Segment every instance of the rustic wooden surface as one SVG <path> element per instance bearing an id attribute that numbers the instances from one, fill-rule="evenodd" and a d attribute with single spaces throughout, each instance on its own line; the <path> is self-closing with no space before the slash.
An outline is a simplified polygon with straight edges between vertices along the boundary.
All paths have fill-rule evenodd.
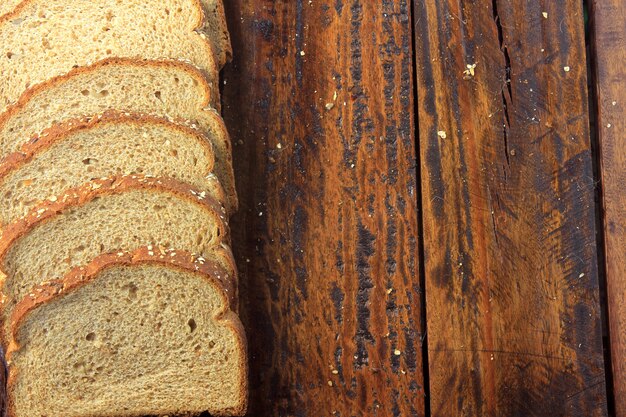
<path id="1" fill-rule="evenodd" d="M 600 161 L 604 218 L 604 242 L 611 350 L 616 417 L 626 417 L 626 241 L 626 196 L 624 189 L 626 182 L 626 125 L 625 121 L 626 107 L 626 3 L 622 0 L 597 0 L 592 3 L 591 23 L 593 28 L 592 45 L 596 93 L 597 130 L 600 147 Z"/>
<path id="2" fill-rule="evenodd" d="M 427 322 L 431 410 L 433 416 L 607 416 L 595 230 L 594 185 L 589 129 L 582 2 L 544 0 L 524 2 L 508 0 L 473 2 L 415 0 L 415 16 L 419 135 L 422 173 Z"/>
<path id="3" fill-rule="evenodd" d="M 589 0 L 592 22 L 591 57 L 585 55 L 582 2 L 563 0 L 514 1 L 402 0 L 225 0 L 235 59 L 223 73 L 223 111 L 232 137 L 241 209 L 232 222 L 234 246 L 241 274 L 241 313 L 250 342 L 250 416 L 291 416 L 584 417 L 608 416 L 613 398 L 616 417 L 626 417 L 626 270 L 624 146 L 626 7 L 622 0 Z M 607 293 L 610 361 L 603 358 L 600 288 Z M 596 89 L 587 96 L 588 75 Z M 0 387 L 7 377 L 0 369 Z"/>
<path id="4" fill-rule="evenodd" d="M 235 166 L 242 209 L 233 222 L 233 238 L 241 271 L 245 309 L 242 313 L 249 334 L 251 377 L 250 416 L 424 416 L 424 390 L 421 348 L 423 341 L 419 260 L 415 133 L 413 118 L 412 52 L 410 6 L 406 1 L 330 2 L 301 0 L 261 1 L 234 0 L 225 2 L 236 58 L 224 74 L 223 109 L 234 144 Z"/>

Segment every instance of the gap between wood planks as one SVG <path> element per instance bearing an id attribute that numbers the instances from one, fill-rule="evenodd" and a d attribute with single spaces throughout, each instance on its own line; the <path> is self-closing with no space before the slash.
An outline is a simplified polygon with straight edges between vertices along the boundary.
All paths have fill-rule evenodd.
<path id="1" fill-rule="evenodd" d="M 430 386 L 428 352 L 428 339 L 427 318 L 426 295 L 425 254 L 424 227 L 422 201 L 422 184 L 421 161 L 419 127 L 418 94 L 417 92 L 418 86 L 417 71 L 416 34 L 415 26 L 416 26 L 415 6 L 414 1 L 410 0 L 411 41 L 413 96 L 414 130 L 414 134 L 416 161 L 416 188 L 418 233 L 419 257 L 419 285 L 421 289 L 420 297 L 421 307 L 421 322 L 422 334 L 421 345 L 422 365 L 424 396 L 424 417 L 431 417 L 430 396 Z"/>
<path id="2" fill-rule="evenodd" d="M 597 113 L 599 104 L 597 63 L 595 52 L 595 37 L 594 0 L 583 0 L 583 9 L 587 15 L 585 26 L 586 63 L 588 75 L 589 127 L 591 148 L 593 157 L 592 161 L 595 196 L 596 226 L 596 244 L 597 248 L 601 315 L 603 335 L 602 340 L 603 344 L 607 401 L 607 409 L 609 416 L 616 416 L 616 408 L 611 349 L 611 337 L 610 333 L 607 290 L 608 286 L 607 281 L 606 255 L 604 242 L 606 237 L 604 227 L 605 222 L 603 206 L 603 186 L 600 161 L 601 157 L 599 138 L 600 138 L 600 127 Z"/>

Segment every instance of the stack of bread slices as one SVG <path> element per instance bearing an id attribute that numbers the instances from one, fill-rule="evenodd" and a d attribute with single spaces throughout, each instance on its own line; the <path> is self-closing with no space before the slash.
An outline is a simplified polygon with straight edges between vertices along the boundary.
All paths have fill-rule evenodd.
<path id="1" fill-rule="evenodd" d="M 230 142 L 219 111 L 219 70 L 232 56 L 221 0 L 6 0 L 0 4 L 0 262 L 1 278 L 0 339 L 8 367 L 6 414 L 11 417 L 44 417 L 194 415 L 207 411 L 216 417 L 244 414 L 247 398 L 246 342 L 237 313 L 236 268 L 230 248 L 228 218 L 237 208 Z"/>

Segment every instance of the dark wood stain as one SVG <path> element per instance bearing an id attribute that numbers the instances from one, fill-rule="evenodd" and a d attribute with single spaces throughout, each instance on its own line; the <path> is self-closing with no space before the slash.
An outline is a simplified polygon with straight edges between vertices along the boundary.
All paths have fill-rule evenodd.
<path id="1" fill-rule="evenodd" d="M 626 89 L 626 3 L 622 0 L 589 0 L 591 74 L 587 74 L 582 2 L 563 0 L 514 1 L 422 0 L 276 0 L 225 0 L 235 59 L 223 72 L 222 107 L 231 136 L 241 209 L 232 220 L 232 239 L 240 273 L 240 311 L 249 339 L 250 416 L 499 417 L 626 417 L 626 222 L 624 121 Z M 608 318 L 603 329 L 600 312 L 605 297 Z M 2 361 L 0 385 L 6 383 L 6 364 Z M 587 77 L 593 85 L 590 111 Z"/>
<path id="2" fill-rule="evenodd" d="M 570 2 L 514 2 L 507 0 L 484 2 L 414 0 L 419 128 L 423 210 L 430 402 L 432 416 L 606 416 L 607 410 L 599 299 L 594 197 L 587 101 L 582 5 Z M 466 66 L 475 64 L 473 76 Z"/>
<path id="3" fill-rule="evenodd" d="M 233 0 L 225 2 L 236 60 L 224 71 L 223 110 L 232 139 L 241 209 L 232 222 L 234 244 L 241 275 L 242 317 L 249 334 L 251 378 L 250 416 L 424 416 L 424 390 L 421 350 L 422 335 L 419 272 L 416 149 L 414 121 L 412 41 L 410 7 L 406 0 L 374 2 L 339 0 L 330 2 Z"/>

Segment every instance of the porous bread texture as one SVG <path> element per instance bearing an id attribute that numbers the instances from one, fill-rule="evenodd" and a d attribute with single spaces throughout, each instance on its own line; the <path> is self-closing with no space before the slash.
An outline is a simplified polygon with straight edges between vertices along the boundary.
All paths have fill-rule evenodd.
<path id="1" fill-rule="evenodd" d="M 232 52 L 229 34 L 227 29 L 223 4 L 221 0 L 201 0 L 205 16 L 205 20 L 202 29 L 208 36 L 211 42 L 214 47 L 219 67 L 223 67 L 232 57 Z M 9 13 L 24 0 L 4 0 L 0 5 L 0 18 Z"/>
<path id="2" fill-rule="evenodd" d="M 0 268 L 5 276 L 2 282 L 3 306 L 0 316 L 4 322 L 3 343 L 8 332 L 9 318 L 16 303 L 24 297 L 34 285 L 63 276 L 73 268 L 86 264 L 100 254 L 115 251 L 129 251 L 149 244 L 156 252 L 165 248 L 180 248 L 217 262 L 228 268 L 232 264 L 221 247 L 227 242 L 229 231 L 220 205 L 209 196 L 175 180 L 127 176 L 118 178 L 95 180 L 84 186 L 69 191 L 53 201 L 48 200 L 38 205 L 25 217 L 7 226 L 0 239 Z"/>
<path id="3" fill-rule="evenodd" d="M 225 15 L 224 5 L 222 0 L 201 0 L 206 17 L 203 29 L 207 34 L 211 40 L 215 48 L 218 63 L 220 68 L 232 59 L 232 50 L 230 36 L 227 27 Z"/>
<path id="4" fill-rule="evenodd" d="M 78 66 L 83 66 L 108 57 L 139 57 L 149 59 L 173 58 L 190 61 L 205 71 L 211 82 L 217 83 L 218 75 L 214 52 L 205 34 L 195 31 L 204 24 L 204 14 L 199 0 L 100 0 L 95 3 L 91 0 L 24 0 L 10 13 L 0 19 L 0 72 L 4 79 L 0 86 L 0 111 L 4 111 L 8 105 L 15 102 L 28 87 L 65 73 Z"/>
<path id="5" fill-rule="evenodd" d="M 127 112 L 145 113 L 174 119 L 178 122 L 188 121 L 189 125 L 199 127 L 211 141 L 215 154 L 215 172 L 227 194 L 226 207 L 231 214 L 237 207 L 237 197 L 235 189 L 230 140 L 222 120 L 216 112 L 208 107 L 212 89 L 201 72 L 189 64 L 173 61 L 156 61 L 121 58 L 109 58 L 86 67 L 77 68 L 62 76 L 56 77 L 29 89 L 20 97 L 19 101 L 0 116 L 0 157 L 19 151 L 25 142 L 53 125 L 67 120 L 100 114 L 111 109 Z"/>
<path id="6" fill-rule="evenodd" d="M 208 263 L 188 262 L 189 253 L 176 253 L 182 262 L 168 263 L 170 252 L 162 259 L 146 256 L 147 249 L 141 249 L 144 253 L 130 261 L 127 254 L 103 256 L 80 270 L 73 271 L 65 279 L 36 288 L 17 308 L 13 324 L 14 343 L 9 350 L 10 375 L 8 387 L 11 417 L 56 416 L 72 417 L 109 416 L 176 415 L 208 411 L 213 415 L 243 415 L 247 400 L 247 367 L 245 339 L 239 318 L 228 308 L 228 299 L 223 283 L 214 279 L 219 267 L 207 269 Z"/>
<path id="7" fill-rule="evenodd" d="M 66 189 L 77 187 L 93 179 L 118 175 L 142 174 L 158 177 L 170 177 L 190 184 L 198 189 L 207 191 L 220 202 L 224 202 L 225 197 L 223 189 L 212 172 L 214 160 L 211 144 L 201 132 L 185 126 L 178 125 L 158 117 L 126 113 L 108 112 L 101 116 L 80 120 L 66 122 L 46 131 L 23 146 L 20 152 L 13 153 L 0 163 L 0 226 L 5 225 L 27 214 L 35 204 L 52 196 L 56 197 Z"/>

